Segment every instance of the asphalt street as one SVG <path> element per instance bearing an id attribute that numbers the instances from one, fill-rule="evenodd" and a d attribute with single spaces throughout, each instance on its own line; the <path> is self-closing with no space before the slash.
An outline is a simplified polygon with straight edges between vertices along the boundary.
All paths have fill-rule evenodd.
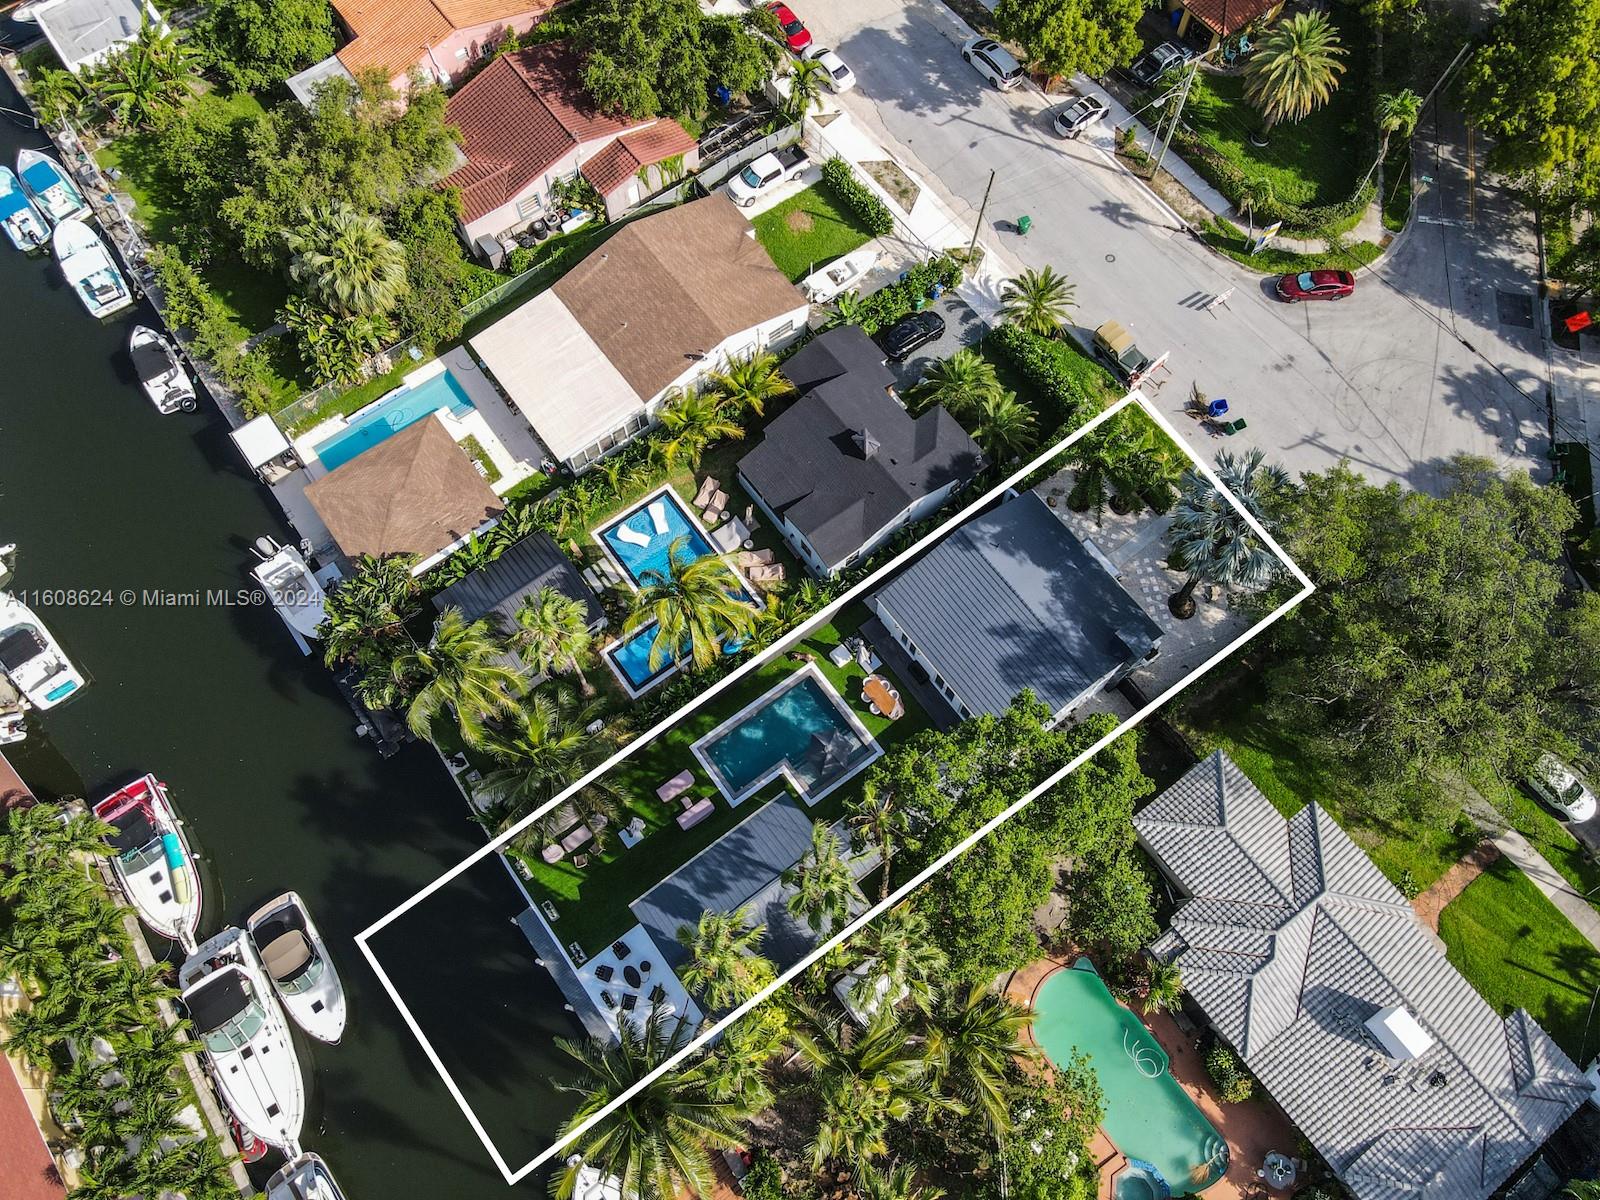
<path id="1" fill-rule="evenodd" d="M 1129 326 L 1148 355 L 1170 353 L 1168 374 L 1145 388 L 1204 454 L 1224 445 L 1181 416 L 1191 386 L 1226 399 L 1248 427 L 1226 445 L 1258 444 L 1291 470 L 1320 470 L 1344 458 L 1369 476 L 1432 491 L 1447 458 L 1464 451 L 1547 475 L 1546 373 L 1542 338 L 1535 324 L 1519 324 L 1534 293 L 1533 231 L 1510 199 L 1480 178 L 1450 130 L 1422 130 L 1432 181 L 1419 192 L 1419 216 L 1376 270 L 1362 272 L 1356 295 L 1342 302 L 1287 306 L 1273 299 L 1269 281 L 1207 251 L 1178 228 L 1177 218 L 1113 161 L 1085 142 L 1063 142 L 1048 129 L 1049 100 L 1030 86 L 1005 94 L 990 88 L 959 56 L 965 28 L 939 0 L 807 0 L 799 16 L 852 66 L 860 82 L 839 104 L 930 184 L 968 222 L 975 220 L 992 170 L 996 173 L 983 236 L 1011 265 L 1056 266 L 1076 283 L 1076 332 L 1082 337 L 1107 318 Z M 1009 231 L 1022 213 L 1034 219 L 1026 238 Z M 1207 309 L 1206 302 L 1225 292 L 1227 303 Z M 953 229 L 946 245 L 966 240 Z"/>

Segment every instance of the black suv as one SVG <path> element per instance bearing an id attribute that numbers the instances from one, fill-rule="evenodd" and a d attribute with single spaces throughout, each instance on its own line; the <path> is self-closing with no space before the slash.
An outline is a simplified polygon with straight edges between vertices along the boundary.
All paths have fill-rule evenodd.
<path id="1" fill-rule="evenodd" d="M 918 349 L 942 337 L 946 328 L 943 316 L 930 310 L 911 314 L 895 324 L 881 335 L 880 343 L 889 359 L 897 362 L 902 361 Z"/>
<path id="2" fill-rule="evenodd" d="M 1134 81 L 1144 87 L 1151 87 L 1173 72 L 1179 69 L 1192 59 L 1194 52 L 1173 42 L 1165 42 L 1139 56 L 1131 65 L 1129 72 Z"/>

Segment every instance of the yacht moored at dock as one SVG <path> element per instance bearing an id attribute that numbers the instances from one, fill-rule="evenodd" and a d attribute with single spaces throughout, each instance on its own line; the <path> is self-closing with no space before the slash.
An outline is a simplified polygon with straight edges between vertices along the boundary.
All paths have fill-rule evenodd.
<path id="1" fill-rule="evenodd" d="M 159 413 L 196 412 L 197 403 L 192 383 L 171 341 L 149 326 L 135 325 L 130 333 L 129 353 L 143 391 Z"/>
<path id="2" fill-rule="evenodd" d="M 200 945 L 179 968 L 181 999 L 205 1048 L 206 1063 L 222 1099 L 244 1131 L 293 1156 L 299 1153 L 298 1142 L 305 1114 L 304 1087 L 289 1028 L 244 931 L 230 926 Z"/>
<path id="3" fill-rule="evenodd" d="M 67 657 L 49 631 L 30 609 L 9 593 L 0 592 L 0 669 L 28 702 L 41 711 L 54 707 L 78 692 L 85 684 L 84 678 Z"/>
<path id="4" fill-rule="evenodd" d="M 309 1152 L 300 1155 L 279 1169 L 268 1181 L 265 1192 L 266 1200 L 344 1200 L 345 1195 L 339 1187 L 325 1161 L 318 1155 Z"/>
<path id="5" fill-rule="evenodd" d="M 16 249 L 26 252 L 41 250 L 49 243 L 49 226 L 23 189 L 15 174 L 8 168 L 0 167 L 0 223 L 8 239 Z"/>
<path id="6" fill-rule="evenodd" d="M 194 949 L 202 902 L 199 875 L 179 820 L 174 813 L 165 786 L 150 773 L 94 804 L 94 816 L 114 828 L 109 840 L 116 854 L 109 860 L 121 890 L 149 929 L 189 950 Z"/>
<path id="7" fill-rule="evenodd" d="M 68 219 L 60 222 L 52 235 L 52 246 L 64 276 L 91 316 L 102 318 L 132 306 L 135 298 L 101 238 L 79 219 Z"/>
<path id="8" fill-rule="evenodd" d="M 266 536 L 256 538 L 253 552 L 260 561 L 251 570 L 252 576 L 266 592 L 279 616 L 287 626 L 303 654 L 310 653 L 309 641 L 318 638 L 318 629 L 325 617 L 325 592 L 310 567 L 302 550 L 294 545 L 285 546 Z"/>
<path id="9" fill-rule="evenodd" d="M 346 1003 L 343 987 L 325 945 L 302 899 L 291 890 L 264 904 L 245 922 L 252 944 L 288 1015 L 306 1034 L 329 1044 L 338 1044 L 346 1024 Z"/>
<path id="10" fill-rule="evenodd" d="M 83 219 L 92 213 L 80 189 L 54 157 L 42 151 L 24 148 L 19 150 L 16 161 L 16 173 L 27 196 L 44 216 L 54 225 L 69 219 Z"/>

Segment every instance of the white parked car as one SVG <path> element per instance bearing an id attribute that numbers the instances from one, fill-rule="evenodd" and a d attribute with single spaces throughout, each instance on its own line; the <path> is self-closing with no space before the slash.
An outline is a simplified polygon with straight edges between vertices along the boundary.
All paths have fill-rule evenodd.
<path id="1" fill-rule="evenodd" d="M 840 93 L 851 90 L 856 84 L 856 78 L 851 68 L 830 48 L 814 46 L 806 51 L 803 57 L 820 63 L 823 69 L 825 82 L 833 93 Z"/>
<path id="2" fill-rule="evenodd" d="M 970 39 L 963 44 L 961 51 L 963 60 L 970 64 L 993 86 L 1001 90 L 1009 90 L 1023 81 L 1024 73 L 1022 66 L 1007 49 L 992 39 L 978 37 Z"/>
<path id="3" fill-rule="evenodd" d="M 877 264 L 878 250 L 868 247 L 843 256 L 805 278 L 800 285 L 810 301 L 820 304 L 828 303 L 844 292 L 856 287 Z"/>
<path id="4" fill-rule="evenodd" d="M 727 185 L 728 194 L 739 207 L 749 207 L 805 168 L 810 161 L 806 152 L 800 146 L 788 146 L 758 157 L 744 167 L 731 178 Z"/>
<path id="5" fill-rule="evenodd" d="M 1549 752 L 1541 754 L 1527 778 L 1528 785 L 1543 801 L 1567 820 L 1577 822 L 1587 821 L 1597 814 L 1597 802 L 1595 794 L 1574 769 Z"/>
<path id="6" fill-rule="evenodd" d="M 1057 110 L 1052 122 L 1055 133 L 1066 138 L 1076 138 L 1086 129 L 1102 120 L 1109 111 L 1107 103 L 1097 95 L 1087 94 Z"/>

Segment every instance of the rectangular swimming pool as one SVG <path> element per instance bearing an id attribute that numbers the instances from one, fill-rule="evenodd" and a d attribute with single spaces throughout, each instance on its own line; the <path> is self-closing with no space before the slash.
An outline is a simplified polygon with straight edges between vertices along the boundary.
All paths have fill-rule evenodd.
<path id="1" fill-rule="evenodd" d="M 458 416 L 473 410 L 474 406 L 459 382 L 449 370 L 445 370 L 415 385 L 398 389 L 351 416 L 345 428 L 315 446 L 314 452 L 324 467 L 331 471 L 355 458 L 393 435 L 442 408 Z"/>
<path id="2" fill-rule="evenodd" d="M 691 748 L 731 804 L 736 805 L 781 775 L 807 804 L 813 804 L 882 754 L 880 747 L 813 663 L 801 669 L 695 743 Z"/>
<path id="3" fill-rule="evenodd" d="M 667 486 L 639 501 L 633 508 L 597 532 L 595 536 L 621 567 L 636 588 L 642 586 L 648 574 L 664 574 L 668 570 L 671 546 L 680 538 L 686 539 L 684 554 L 691 562 L 719 553 L 673 489 Z M 658 531 L 650 510 L 658 501 L 665 529 Z"/>

